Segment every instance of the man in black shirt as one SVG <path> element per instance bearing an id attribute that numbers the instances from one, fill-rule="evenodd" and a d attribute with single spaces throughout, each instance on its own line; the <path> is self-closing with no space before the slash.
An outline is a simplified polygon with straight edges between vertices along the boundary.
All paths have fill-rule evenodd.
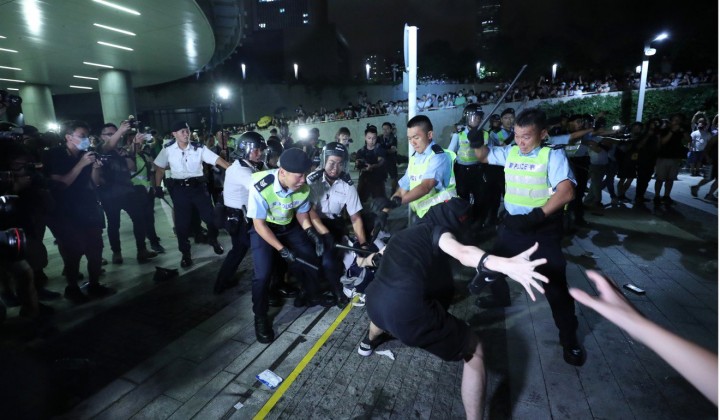
<path id="1" fill-rule="evenodd" d="M 382 125 L 382 135 L 378 137 L 378 143 L 384 148 L 386 155 L 385 168 L 391 183 L 391 191 L 396 191 L 398 187 L 397 156 L 397 139 L 393 132 L 391 122 L 384 122 Z"/>
<path id="2" fill-rule="evenodd" d="M 87 151 L 90 145 L 89 128 L 83 121 L 71 121 L 64 124 L 63 130 L 65 145 L 48 150 L 45 163 L 46 173 L 49 179 L 51 193 L 56 203 L 55 211 L 48 217 L 48 225 L 55 237 L 65 266 L 65 273 L 68 284 L 65 290 L 65 297 L 77 304 L 87 301 L 88 297 L 82 293 L 78 285 L 79 263 L 84 254 L 88 262 L 89 285 L 86 292 L 92 296 L 100 297 L 115 293 L 113 289 L 104 286 L 99 283 L 102 259 L 104 218 L 102 210 L 98 203 L 95 190 L 100 181 L 100 170 L 102 163 L 96 159 L 96 153 Z"/>
<path id="3" fill-rule="evenodd" d="M 386 177 L 385 165 L 386 153 L 384 148 L 378 144 L 377 127 L 370 125 L 365 129 L 365 146 L 356 152 L 356 167 L 360 172 L 358 183 L 358 194 L 361 202 L 365 202 L 369 198 L 386 197 L 384 181 Z"/>
<path id="4" fill-rule="evenodd" d="M 676 114 L 671 118 L 669 126 L 661 130 L 659 141 L 659 146 L 655 171 L 655 191 L 654 206 L 659 207 L 663 203 L 667 206 L 674 204 L 670 196 L 674 182 L 678 173 L 681 161 L 687 152 L 686 146 L 690 140 L 689 134 L 682 126 L 683 118 L 681 114 Z M 661 200 L 660 194 L 663 184 L 666 186 Z"/>
<path id="5" fill-rule="evenodd" d="M 406 345 L 422 348 L 446 361 L 464 361 L 462 384 L 462 396 L 467 418 L 482 418 L 485 378 L 482 347 L 478 337 L 466 323 L 447 312 L 454 293 L 454 286 L 449 256 L 455 258 L 463 265 L 485 271 L 497 271 L 505 274 L 522 285 L 534 301 L 533 287 L 543 294 L 541 283 L 549 280 L 534 270 L 537 266 L 546 263 L 545 259 L 529 261 L 538 244 L 511 259 L 492 256 L 476 247 L 462 245 L 453 236 L 466 228 L 470 204 L 458 197 L 431 207 L 427 214 L 415 224 L 395 234 L 381 252 L 382 259 L 373 281 L 366 290 L 367 313 L 371 321 L 368 336 L 361 343 L 357 353 L 368 357 L 378 345 L 384 330 Z M 363 265 L 372 265 L 378 260 L 377 253 L 358 262 Z"/>

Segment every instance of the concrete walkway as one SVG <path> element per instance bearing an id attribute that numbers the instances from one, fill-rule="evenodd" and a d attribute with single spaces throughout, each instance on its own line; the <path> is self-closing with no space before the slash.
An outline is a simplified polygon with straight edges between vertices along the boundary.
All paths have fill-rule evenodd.
<path id="1" fill-rule="evenodd" d="M 179 258 L 167 215 L 158 203 L 157 219 L 168 253 L 158 258 L 156 264 L 137 265 L 129 248 L 123 265 L 108 265 L 103 281 L 119 289 L 119 294 L 75 308 L 63 300 L 49 303 L 58 311 L 49 324 L 38 328 L 11 318 L 3 325 L 1 345 L 4 397 L 3 406 L 13 414 L 9 418 L 87 418 L 106 419 L 145 418 L 208 419 L 251 418 L 260 413 L 270 418 L 462 418 L 464 414 L 459 392 L 462 363 L 445 363 L 421 350 L 408 348 L 393 340 L 377 350 L 390 350 L 394 360 L 386 355 L 358 356 L 356 349 L 369 323 L 363 307 L 294 309 L 291 300 L 273 314 L 277 340 L 266 346 L 255 342 L 249 288 L 252 275 L 251 257 L 242 262 L 239 286 L 218 296 L 212 294 L 212 285 L 221 261 L 207 245 L 192 245 L 196 265 L 171 282 L 156 284 L 151 280 L 155 265 L 178 267 Z M 450 311 L 468 322 L 480 334 L 485 347 L 488 378 L 486 418 L 553 419 L 717 419 L 717 410 L 656 355 L 589 309 L 578 306 L 579 336 L 589 355 L 586 365 L 578 369 L 564 363 L 547 300 L 530 301 L 519 287 L 512 286 L 512 306 L 503 310 L 481 310 L 474 305 L 475 298 L 466 294 L 465 285 L 473 271 L 459 268 L 456 277 L 458 296 Z M 568 278 L 570 285 L 592 291 L 583 271 L 590 268 L 601 270 L 621 284 L 632 283 L 646 290 L 646 295 L 626 295 L 647 317 L 716 353 L 718 336 L 717 205 L 690 197 L 688 183 L 697 181 L 682 174 L 672 195 L 678 202 L 674 209 L 647 213 L 624 207 L 606 208 L 602 216 L 587 213 L 591 226 L 567 238 Z M 51 289 L 61 291 L 61 262 L 49 237 Z M 275 392 L 254 378 L 268 368 L 286 380 Z M 122 243 L 133 244 L 129 219 L 122 219 Z M 220 239 L 229 248 L 229 237 Z M 491 237 L 481 245 L 490 247 Z"/>

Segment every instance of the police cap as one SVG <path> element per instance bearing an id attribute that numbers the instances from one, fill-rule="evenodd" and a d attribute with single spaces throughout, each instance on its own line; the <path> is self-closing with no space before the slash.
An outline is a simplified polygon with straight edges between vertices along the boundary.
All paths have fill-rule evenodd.
<path id="1" fill-rule="evenodd" d="M 188 129 L 189 131 L 189 126 L 186 121 L 177 121 L 172 124 L 171 128 L 171 132 L 175 132 L 179 131 L 183 129 Z"/>
<path id="2" fill-rule="evenodd" d="M 311 160 L 303 150 L 296 148 L 289 148 L 282 153 L 279 160 L 279 166 L 286 171 L 292 173 L 304 173 L 308 172 L 312 164 Z"/>
<path id="3" fill-rule="evenodd" d="M 507 114 L 510 114 L 515 115 L 515 110 L 512 108 L 507 108 L 501 112 L 501 117 Z"/>

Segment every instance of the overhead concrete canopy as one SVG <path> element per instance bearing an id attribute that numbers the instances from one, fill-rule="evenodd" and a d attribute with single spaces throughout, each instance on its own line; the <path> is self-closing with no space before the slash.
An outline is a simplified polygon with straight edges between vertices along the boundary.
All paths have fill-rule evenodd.
<path id="1" fill-rule="evenodd" d="M 79 93 L 92 91 L 69 86 L 84 86 L 97 92 L 98 80 L 79 78 L 74 76 L 98 78 L 101 71 L 108 68 L 85 63 L 101 64 L 129 72 L 134 86 L 139 87 L 166 82 L 185 77 L 198 71 L 212 58 L 215 48 L 215 40 L 212 28 L 206 16 L 194 0 L 16 0 L 0 1 L 0 89 L 20 88 L 25 84 L 49 85 L 53 94 Z M 100 44 L 99 42 L 125 47 L 131 50 Z M 110 5 L 116 5 L 130 10 L 120 10 Z M 109 28 L 119 29 L 130 33 L 122 33 Z"/>

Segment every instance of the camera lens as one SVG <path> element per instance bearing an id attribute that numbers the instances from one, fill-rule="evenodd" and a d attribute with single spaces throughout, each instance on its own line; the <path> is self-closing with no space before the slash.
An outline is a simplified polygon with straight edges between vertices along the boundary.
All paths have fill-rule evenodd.
<path id="1" fill-rule="evenodd" d="M 11 228 L 4 231 L 0 231 L 0 259 L 3 259 L 12 261 L 21 259 L 23 257 L 26 246 L 26 237 L 23 230 L 18 228 Z"/>

